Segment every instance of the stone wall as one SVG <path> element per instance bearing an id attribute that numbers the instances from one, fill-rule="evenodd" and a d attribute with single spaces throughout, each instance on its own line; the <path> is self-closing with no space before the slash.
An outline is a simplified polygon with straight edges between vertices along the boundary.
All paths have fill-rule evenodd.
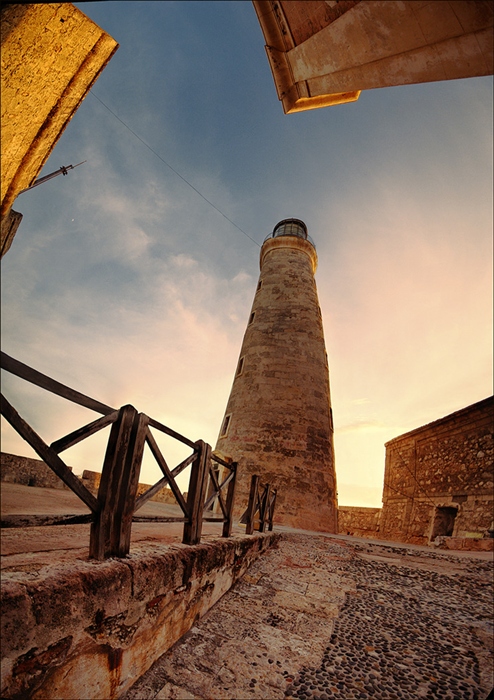
<path id="1" fill-rule="evenodd" d="M 191 547 L 178 544 L 157 552 L 155 547 L 127 558 L 96 562 L 78 560 L 42 567 L 34 576 L 20 572 L 2 572 L 1 697 L 29 699 L 56 698 L 114 699 L 119 697 L 166 651 L 195 624 L 245 572 L 255 559 L 279 539 L 280 534 L 270 534 L 222 539 Z"/>
<path id="2" fill-rule="evenodd" d="M 0 453 L 0 481 L 45 488 L 69 489 L 64 483 L 43 461 L 31 458 L 14 455 L 7 453 Z M 101 478 L 101 473 L 89 470 L 84 470 L 81 479 L 83 484 L 96 496 Z M 175 505 L 177 502 L 170 488 L 165 487 L 150 499 L 152 501 Z M 150 488 L 150 484 L 139 483 L 137 494 L 139 496 Z"/>
<path id="3" fill-rule="evenodd" d="M 69 489 L 66 485 L 43 461 L 31 458 L 14 455 L 2 452 L 0 455 L 0 481 L 44 488 L 63 489 Z"/>
<path id="4" fill-rule="evenodd" d="M 338 506 L 338 534 L 351 535 L 359 537 L 364 537 L 375 538 L 379 537 L 381 508 Z"/>
<path id="5" fill-rule="evenodd" d="M 84 470 L 82 476 L 82 482 L 95 496 L 98 490 L 101 478 L 101 473 L 88 470 Z M 169 487 L 165 487 L 151 498 L 150 501 L 158 502 L 175 505 L 178 504 L 170 488 Z M 152 486 L 148 484 L 138 483 L 137 496 L 141 495 Z"/>
<path id="6" fill-rule="evenodd" d="M 14 210 L 10 209 L 6 215 L 0 219 L 0 259 L 9 250 L 24 215 Z"/>
<path id="7" fill-rule="evenodd" d="M 388 539 L 425 545 L 437 537 L 480 538 L 486 536 L 493 526 L 494 398 L 490 397 L 444 418 L 400 436 L 386 444 L 386 457 L 380 537 Z"/>
<path id="8" fill-rule="evenodd" d="M 2 60 L 1 83 L 1 129 L 2 133 L 1 154 L 1 218 L 7 215 L 18 193 L 32 184 L 68 123 L 93 84 L 118 47 L 117 42 L 71 3 L 3 4 L 1 11 L 1 46 Z"/>
<path id="9" fill-rule="evenodd" d="M 452 550 L 483 551 L 494 551 L 494 538 L 476 538 L 470 537 L 466 538 L 444 537 L 437 537 L 433 545 L 439 549 Z"/>

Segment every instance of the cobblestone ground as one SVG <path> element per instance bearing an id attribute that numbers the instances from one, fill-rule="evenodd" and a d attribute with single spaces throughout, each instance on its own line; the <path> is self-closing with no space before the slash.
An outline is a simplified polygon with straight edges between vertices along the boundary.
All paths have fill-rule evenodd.
<path id="1" fill-rule="evenodd" d="M 125 696 L 125 700 L 205 699 L 322 700 L 446 698 L 485 700 L 493 685 L 493 599 L 492 592 L 493 562 L 413 549 L 333 539 L 327 536 L 285 535 L 278 548 L 267 553 L 219 603 L 141 678 Z"/>

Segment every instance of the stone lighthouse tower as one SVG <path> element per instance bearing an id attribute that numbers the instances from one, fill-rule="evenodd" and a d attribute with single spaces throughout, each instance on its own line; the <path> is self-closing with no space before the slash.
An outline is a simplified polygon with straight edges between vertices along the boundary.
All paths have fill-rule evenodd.
<path id="1" fill-rule="evenodd" d="M 275 522 L 290 526 L 329 532 L 336 532 L 337 505 L 328 363 L 325 348 L 321 315 L 314 276 L 317 264 L 316 250 L 308 236 L 305 224 L 296 218 L 280 221 L 264 242 L 260 254 L 260 277 L 243 342 L 232 388 L 216 447 L 217 451 L 232 457 L 240 464 L 234 508 L 237 515 L 242 514 L 247 505 L 252 474 L 260 474 L 262 484 L 268 482 L 278 490 Z"/>

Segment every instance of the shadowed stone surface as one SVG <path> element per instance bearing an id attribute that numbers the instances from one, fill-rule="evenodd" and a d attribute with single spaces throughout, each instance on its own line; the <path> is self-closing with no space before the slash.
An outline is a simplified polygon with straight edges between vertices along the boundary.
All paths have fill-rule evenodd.
<path id="1" fill-rule="evenodd" d="M 412 700 L 416 698 L 485 699 L 492 687 L 492 563 L 483 555 L 469 557 L 425 551 L 421 548 L 388 546 L 328 536 L 285 534 L 278 547 L 257 560 L 240 582 L 126 693 L 124 700 L 234 698 L 291 699 L 368 698 Z"/>

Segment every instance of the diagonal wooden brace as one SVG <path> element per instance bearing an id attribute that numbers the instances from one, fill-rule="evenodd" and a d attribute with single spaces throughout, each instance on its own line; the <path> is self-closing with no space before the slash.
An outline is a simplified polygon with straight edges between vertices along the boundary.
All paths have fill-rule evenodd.
<path id="1" fill-rule="evenodd" d="M 93 513 L 98 511 L 99 505 L 96 499 L 60 458 L 54 449 L 46 444 L 42 439 L 31 427 L 17 412 L 4 396 L 1 396 L 1 413 L 18 433 L 33 449 L 39 456 L 59 477 L 86 505 Z"/>

